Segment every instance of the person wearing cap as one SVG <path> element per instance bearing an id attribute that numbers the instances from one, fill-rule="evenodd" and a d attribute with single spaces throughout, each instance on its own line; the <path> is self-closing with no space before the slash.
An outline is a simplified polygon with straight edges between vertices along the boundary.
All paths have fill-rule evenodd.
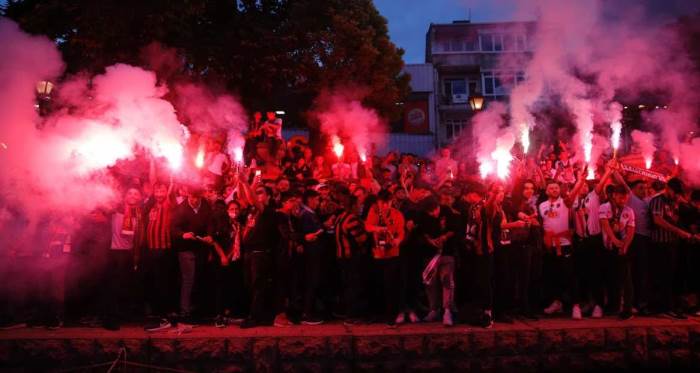
<path id="1" fill-rule="evenodd" d="M 659 297 L 659 310 L 676 319 L 686 319 L 682 306 L 681 295 L 682 289 L 676 286 L 675 276 L 679 267 L 679 252 L 682 241 L 691 239 L 693 235 L 680 227 L 679 217 L 680 200 L 683 194 L 683 182 L 677 178 L 672 178 L 667 182 L 664 192 L 651 199 L 650 208 L 654 225 L 652 229 L 652 240 L 655 246 L 652 256 L 652 262 L 658 264 L 654 266 L 655 270 L 651 277 L 656 279 L 656 292 Z"/>
<path id="2" fill-rule="evenodd" d="M 632 310 L 633 292 L 630 257 L 628 256 L 629 248 L 634 237 L 635 223 L 635 213 L 627 204 L 629 197 L 629 191 L 625 185 L 615 185 L 613 189 L 608 202 L 601 205 L 599 211 L 599 218 L 603 233 L 605 252 L 603 258 L 607 272 L 612 272 L 616 277 L 608 287 L 608 309 L 613 310 L 620 310 L 621 292 L 624 297 L 624 308 L 619 314 L 620 320 L 627 320 L 633 317 Z"/>

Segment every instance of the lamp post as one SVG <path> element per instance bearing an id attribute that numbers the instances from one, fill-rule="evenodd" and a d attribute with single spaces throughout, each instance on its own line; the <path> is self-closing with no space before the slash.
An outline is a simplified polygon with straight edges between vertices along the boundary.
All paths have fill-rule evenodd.
<path id="1" fill-rule="evenodd" d="M 36 90 L 40 97 L 49 97 L 53 89 L 54 85 L 52 82 L 48 81 L 41 81 L 36 84 Z"/>
<path id="2" fill-rule="evenodd" d="M 484 101 L 484 97 L 478 93 L 476 93 L 472 95 L 471 94 L 468 100 L 471 108 L 474 111 L 480 111 L 483 107 Z"/>
<path id="3" fill-rule="evenodd" d="M 53 91 L 54 85 L 51 81 L 38 81 L 36 85 L 37 99 L 37 107 L 39 114 L 43 116 L 48 112 L 48 108 L 51 97 L 51 92 Z"/>

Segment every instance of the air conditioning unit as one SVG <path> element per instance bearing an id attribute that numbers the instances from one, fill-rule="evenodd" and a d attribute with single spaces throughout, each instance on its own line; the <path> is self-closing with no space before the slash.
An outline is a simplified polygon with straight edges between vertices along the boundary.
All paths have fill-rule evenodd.
<path id="1" fill-rule="evenodd" d="M 467 103 L 468 101 L 469 96 L 466 94 L 452 94 L 452 98 L 451 102 L 454 103 Z"/>

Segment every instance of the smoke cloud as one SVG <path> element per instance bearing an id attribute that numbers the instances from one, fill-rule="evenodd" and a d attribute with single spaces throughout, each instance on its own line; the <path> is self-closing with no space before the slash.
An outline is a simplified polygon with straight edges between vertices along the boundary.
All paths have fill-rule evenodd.
<path id="1" fill-rule="evenodd" d="M 685 49 L 683 36 L 667 22 L 650 22 L 650 13 L 639 2 L 554 0 L 534 0 L 518 2 L 519 9 L 513 18 L 522 20 L 536 18 L 535 31 L 529 42 L 532 52 L 531 59 L 524 61 L 518 54 L 508 53 L 499 54 L 498 70 L 510 73 L 524 70 L 525 80 L 517 85 L 505 83 L 506 89 L 510 89 L 509 110 L 512 133 L 519 139 L 525 139 L 524 133 L 538 126 L 547 126 L 539 114 L 551 107 L 564 106 L 570 114 L 576 134 L 573 144 L 577 159 L 596 163 L 599 148 L 598 134 L 611 135 L 618 125 L 610 126 L 623 118 L 621 103 L 650 103 L 668 106 L 644 115 L 645 127 L 656 129 L 666 149 L 687 168 L 693 167 L 687 164 L 698 158 L 681 156 L 682 139 L 688 132 L 696 129 L 700 96 L 694 87 L 698 87 L 698 74 Z M 474 132 L 480 143 L 490 141 L 482 138 L 492 135 L 476 130 L 477 118 L 473 118 Z M 556 132 L 556 128 L 544 128 L 546 132 Z"/>
<path id="2" fill-rule="evenodd" d="M 363 106 L 361 102 L 363 95 L 361 89 L 338 89 L 322 92 L 317 99 L 312 115 L 320 124 L 320 131 L 331 138 L 338 136 L 342 142 L 348 142 L 353 145 L 360 156 L 366 155 L 371 148 L 370 144 L 383 144 L 387 131 L 385 123 L 378 115 L 375 110 Z"/>
<path id="3" fill-rule="evenodd" d="M 245 110 L 236 98 L 227 94 L 216 94 L 206 87 L 192 83 L 177 85 L 175 89 L 177 99 L 175 103 L 181 118 L 185 121 L 193 132 L 226 136 L 227 142 L 226 151 L 233 160 L 241 161 L 242 151 L 245 141 L 243 135 L 247 129 L 248 121 Z"/>

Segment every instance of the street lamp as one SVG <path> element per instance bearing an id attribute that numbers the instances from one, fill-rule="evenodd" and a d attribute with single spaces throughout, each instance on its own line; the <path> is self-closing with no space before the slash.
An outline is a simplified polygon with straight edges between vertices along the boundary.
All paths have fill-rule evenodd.
<path id="1" fill-rule="evenodd" d="M 54 84 L 49 81 L 41 81 L 36 84 L 36 90 L 40 97 L 46 97 L 50 96 L 54 86 Z"/>
<path id="2" fill-rule="evenodd" d="M 55 85 L 51 82 L 46 80 L 47 81 L 40 81 L 36 83 L 37 101 L 35 105 L 40 116 L 44 116 L 48 113 L 51 99 L 51 93 Z"/>
<path id="3" fill-rule="evenodd" d="M 484 97 L 478 93 L 473 94 L 475 95 L 470 95 L 469 99 L 468 99 L 471 109 L 475 111 L 478 111 L 482 109 L 484 102 Z"/>

